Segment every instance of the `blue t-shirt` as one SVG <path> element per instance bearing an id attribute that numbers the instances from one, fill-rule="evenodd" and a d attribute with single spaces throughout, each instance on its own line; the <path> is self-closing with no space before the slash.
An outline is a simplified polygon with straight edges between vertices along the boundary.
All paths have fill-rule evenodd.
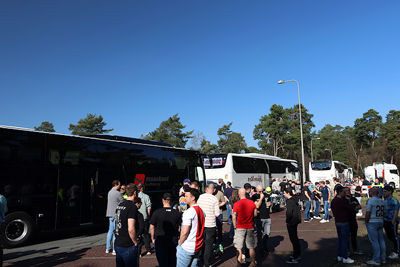
<path id="1" fill-rule="evenodd" d="M 329 192 L 330 194 L 328 187 L 324 186 L 326 187 L 321 188 L 323 187 L 321 187 L 320 191 L 322 195 L 322 197 L 324 201 L 328 201 L 329 199 Z"/>
<path id="2" fill-rule="evenodd" d="M 394 213 L 400 209 L 400 205 L 398 200 L 397 199 L 392 197 L 392 198 L 384 200 L 385 206 L 385 211 L 384 220 L 386 221 L 390 221 L 393 219 Z"/>
<path id="3" fill-rule="evenodd" d="M 367 212 L 371 212 L 371 214 L 369 222 L 373 223 L 374 222 L 383 222 L 385 208 L 385 204 L 383 200 L 377 197 L 373 197 L 367 200 L 366 209 Z"/>

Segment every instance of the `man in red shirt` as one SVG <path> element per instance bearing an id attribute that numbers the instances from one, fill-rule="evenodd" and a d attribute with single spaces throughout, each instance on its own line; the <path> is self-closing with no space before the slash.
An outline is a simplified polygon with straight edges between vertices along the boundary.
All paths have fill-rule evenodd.
<path id="1" fill-rule="evenodd" d="M 251 259 L 251 263 L 249 267 L 256 267 L 255 257 L 255 253 L 254 246 L 255 248 L 254 227 L 254 218 L 257 214 L 256 206 L 254 202 L 246 198 L 246 192 L 244 188 L 239 189 L 239 196 L 240 200 L 235 203 L 233 209 L 232 221 L 235 230 L 234 241 L 234 245 L 238 252 L 238 257 L 237 259 L 240 264 L 243 263 L 242 256 L 242 251 L 243 243 L 246 242 L 246 246 L 249 250 L 250 255 Z"/>

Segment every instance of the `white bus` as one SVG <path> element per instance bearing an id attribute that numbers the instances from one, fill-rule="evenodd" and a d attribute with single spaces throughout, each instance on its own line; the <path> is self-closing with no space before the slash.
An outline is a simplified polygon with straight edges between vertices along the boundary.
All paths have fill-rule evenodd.
<path id="1" fill-rule="evenodd" d="M 226 184 L 227 181 L 231 182 L 233 187 L 240 187 L 247 183 L 255 186 L 260 184 L 264 187 L 270 186 L 270 177 L 281 178 L 286 177 L 291 180 L 299 179 L 298 167 L 296 161 L 263 154 L 251 153 L 241 154 L 229 153 L 227 154 L 212 154 L 204 156 L 203 160 L 207 181 L 218 182 L 218 179 L 222 178 Z"/>
<path id="2" fill-rule="evenodd" d="M 341 162 L 337 161 L 314 161 L 309 163 L 309 179 L 312 183 L 329 180 L 332 185 L 334 177 L 339 178 L 343 182 L 347 182 L 353 178 L 353 173 L 352 168 L 350 168 L 345 164 Z"/>

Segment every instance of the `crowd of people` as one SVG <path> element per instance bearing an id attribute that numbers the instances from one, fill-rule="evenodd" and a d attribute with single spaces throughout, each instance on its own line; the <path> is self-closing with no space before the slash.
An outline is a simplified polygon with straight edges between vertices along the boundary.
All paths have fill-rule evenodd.
<path id="1" fill-rule="evenodd" d="M 253 186 L 246 182 L 241 188 L 233 188 L 230 182 L 224 183 L 221 178 L 218 183 L 209 183 L 205 186 L 204 193 L 200 193 L 199 182 L 185 179 L 179 191 L 179 203 L 175 208 L 171 194 L 165 193 L 162 197 L 162 207 L 152 212 L 150 197 L 144 193 L 144 184 L 134 184 L 122 185 L 118 180 L 114 181 L 108 195 L 107 216 L 109 220 L 109 229 L 106 242 L 106 253 L 115 253 L 117 266 L 139 266 L 139 256 L 153 253 L 151 246 L 152 242 L 159 266 L 211 266 L 215 257 L 224 252 L 222 237 L 222 210 L 227 210 L 229 228 L 228 236 L 236 249 L 238 265 L 249 260 L 251 266 L 256 266 L 256 262 L 267 255 L 271 224 L 270 212 L 271 208 L 271 194 L 280 195 L 286 199 L 286 226 L 293 248 L 293 252 L 286 262 L 290 264 L 301 262 L 301 248 L 297 230 L 298 226 L 301 222 L 310 223 L 314 220 L 324 224 L 330 221 L 330 210 L 334 218 L 338 237 L 337 242 L 337 260 L 343 263 L 351 263 L 355 262 L 349 257 L 349 251 L 353 254 L 361 254 L 357 242 L 357 216 L 363 216 L 361 205 L 362 187 L 365 182 L 361 179 L 354 179 L 352 189 L 340 183 L 339 179 L 334 178 L 332 186 L 328 180 L 312 184 L 308 180 L 302 185 L 299 180 L 293 181 L 285 179 L 271 179 L 271 186 L 265 188 L 261 185 Z M 386 248 L 383 236 L 383 229 L 393 245 L 392 253 L 387 257 L 394 259 L 399 257 L 399 248 L 397 232 L 398 222 L 397 218 L 400 207 L 399 201 L 393 197 L 393 188 L 376 180 L 371 189 L 366 206 L 365 220 L 369 238 L 373 248 L 373 258 L 366 263 L 376 265 L 386 262 Z M 141 254 L 143 245 L 146 251 Z"/>

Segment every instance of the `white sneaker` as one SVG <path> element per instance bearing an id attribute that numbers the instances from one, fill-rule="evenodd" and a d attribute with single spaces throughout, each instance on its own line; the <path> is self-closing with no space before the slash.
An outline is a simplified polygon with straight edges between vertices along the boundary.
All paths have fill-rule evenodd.
<path id="1" fill-rule="evenodd" d="M 339 256 L 337 258 L 338 262 L 344 261 L 343 260 L 343 258 Z"/>
<path id="2" fill-rule="evenodd" d="M 350 258 L 343 258 L 343 263 L 347 264 L 348 263 L 354 263 L 354 260 Z"/>
<path id="3" fill-rule="evenodd" d="M 114 249 L 112 252 L 112 255 L 116 255 L 116 253 Z"/>
<path id="4" fill-rule="evenodd" d="M 365 263 L 369 265 L 374 265 L 378 266 L 381 264 L 377 262 L 374 261 L 374 260 L 370 260 Z"/>
<path id="5" fill-rule="evenodd" d="M 320 223 L 324 223 L 329 222 L 327 221 L 324 219 L 323 218 L 320 222 Z"/>
<path id="6" fill-rule="evenodd" d="M 356 216 L 358 217 L 363 216 L 363 213 L 357 213 Z"/>
<path id="7" fill-rule="evenodd" d="M 106 250 L 105 253 L 107 254 L 111 252 L 111 250 Z"/>
<path id="8" fill-rule="evenodd" d="M 397 259 L 399 256 L 397 253 L 393 252 L 387 257 L 390 259 Z"/>
<path id="9" fill-rule="evenodd" d="M 322 218 L 319 216 L 315 216 L 312 218 L 320 220 Z"/>

